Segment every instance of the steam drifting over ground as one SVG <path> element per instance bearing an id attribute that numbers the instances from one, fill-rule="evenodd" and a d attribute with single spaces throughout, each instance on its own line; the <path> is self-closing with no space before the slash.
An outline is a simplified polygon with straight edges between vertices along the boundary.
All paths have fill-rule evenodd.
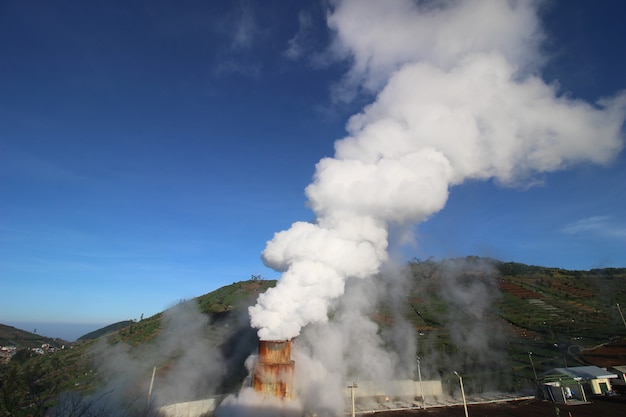
<path id="1" fill-rule="evenodd" d="M 64 416 L 83 409 L 84 415 L 130 416 L 135 415 L 155 415 L 154 409 L 162 405 L 205 398 L 213 395 L 222 383 L 229 367 L 229 359 L 224 356 L 222 352 L 210 339 L 208 333 L 209 317 L 200 312 L 196 302 L 191 301 L 176 305 L 163 313 L 160 334 L 151 342 L 136 348 L 125 343 L 110 344 L 105 336 L 91 351 L 96 370 L 106 385 L 98 392 L 86 397 L 75 397 L 71 394 L 63 398 L 51 415 L 56 416 Z M 157 367 L 152 393 L 148 400 L 148 396 L 152 372 Z M 238 335 L 232 335 L 243 341 Z"/>
<path id="2" fill-rule="evenodd" d="M 322 159 L 317 165 L 313 181 L 306 189 L 307 201 L 315 216 L 315 222 L 296 222 L 288 230 L 276 233 L 262 254 L 265 264 L 284 273 L 276 287 L 261 295 L 249 312 L 260 339 L 289 339 L 302 334 L 299 345 L 309 358 L 297 360 L 318 369 L 308 374 L 338 381 L 337 390 L 348 375 L 390 377 L 389 370 L 402 369 L 400 357 L 413 359 L 412 355 L 384 354 L 376 326 L 367 319 L 368 303 L 380 296 L 368 297 L 366 281 L 388 267 L 391 230 L 410 230 L 445 207 L 450 190 L 468 180 L 493 180 L 504 186 L 529 186 L 541 180 L 541 174 L 561 170 L 575 163 L 607 163 L 624 147 L 621 131 L 626 111 L 626 96 L 623 92 L 592 104 L 569 98 L 554 84 L 541 78 L 539 71 L 546 58 L 538 51 L 544 35 L 537 15 L 539 2 L 529 1 L 335 1 L 327 21 L 335 36 L 328 53 L 338 59 L 350 60 L 352 66 L 334 90 L 337 100 L 348 100 L 363 92 L 376 95 L 375 100 L 347 122 L 347 136 L 335 143 L 335 157 Z M 448 300 L 466 309 L 469 296 L 479 297 L 488 287 L 463 287 L 451 279 Z M 371 368 L 370 353 L 380 361 L 380 373 Z M 346 356 L 348 345 L 357 349 Z M 458 343 L 471 346 L 470 339 Z M 362 374 L 368 368 L 373 375 Z M 404 369 L 414 369 L 405 363 Z"/>

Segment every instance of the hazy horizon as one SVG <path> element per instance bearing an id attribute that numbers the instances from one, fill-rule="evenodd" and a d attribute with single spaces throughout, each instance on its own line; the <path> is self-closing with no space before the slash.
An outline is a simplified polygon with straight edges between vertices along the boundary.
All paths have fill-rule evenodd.
<path id="1" fill-rule="evenodd" d="M 25 331 L 50 338 L 57 338 L 69 342 L 74 342 L 79 338 L 91 332 L 115 323 L 101 323 L 59 322 L 34 322 L 28 321 L 22 322 L 18 321 L 0 322 L 0 324 L 10 326 Z"/>

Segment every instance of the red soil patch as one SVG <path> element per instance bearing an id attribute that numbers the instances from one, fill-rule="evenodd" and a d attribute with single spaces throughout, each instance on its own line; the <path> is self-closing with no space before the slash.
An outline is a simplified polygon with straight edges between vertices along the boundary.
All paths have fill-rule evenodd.
<path id="1" fill-rule="evenodd" d="M 513 283 L 504 281 L 500 281 L 499 287 L 502 292 L 506 292 L 511 294 L 519 298 L 524 299 L 542 299 L 545 297 L 541 294 L 525 288 Z"/>
<path id="2" fill-rule="evenodd" d="M 626 340 L 620 340 L 603 345 L 591 349 L 587 349 L 582 352 L 580 356 L 587 362 L 599 367 L 607 368 L 608 367 L 626 365 Z"/>

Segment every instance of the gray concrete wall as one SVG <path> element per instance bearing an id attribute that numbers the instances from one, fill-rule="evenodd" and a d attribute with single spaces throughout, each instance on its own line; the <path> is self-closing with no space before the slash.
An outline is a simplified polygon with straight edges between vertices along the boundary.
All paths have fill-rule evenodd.
<path id="1" fill-rule="evenodd" d="M 166 417 L 198 417 L 205 413 L 214 411 L 216 404 L 216 399 L 205 399 L 196 401 L 172 404 L 163 406 L 157 410 Z"/>
<path id="2" fill-rule="evenodd" d="M 422 382 L 410 380 L 397 380 L 395 381 L 355 381 L 358 387 L 354 389 L 355 399 L 373 397 L 391 397 L 389 398 L 400 397 L 409 398 L 422 397 L 421 387 L 423 386 L 425 397 L 443 397 L 443 388 L 440 380 L 426 380 Z M 344 398 L 351 399 L 351 388 L 344 388 Z"/>

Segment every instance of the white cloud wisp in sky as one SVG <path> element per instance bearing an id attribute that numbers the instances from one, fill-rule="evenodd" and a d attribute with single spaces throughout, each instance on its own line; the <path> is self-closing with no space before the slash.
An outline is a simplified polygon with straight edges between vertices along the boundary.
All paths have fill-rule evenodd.
<path id="1" fill-rule="evenodd" d="M 567 224 L 562 231 L 567 234 L 572 235 L 586 235 L 590 234 L 595 236 L 599 236 L 622 239 L 626 239 L 626 229 L 615 224 L 609 216 L 592 216 L 592 217 L 581 219 L 572 223 Z"/>

